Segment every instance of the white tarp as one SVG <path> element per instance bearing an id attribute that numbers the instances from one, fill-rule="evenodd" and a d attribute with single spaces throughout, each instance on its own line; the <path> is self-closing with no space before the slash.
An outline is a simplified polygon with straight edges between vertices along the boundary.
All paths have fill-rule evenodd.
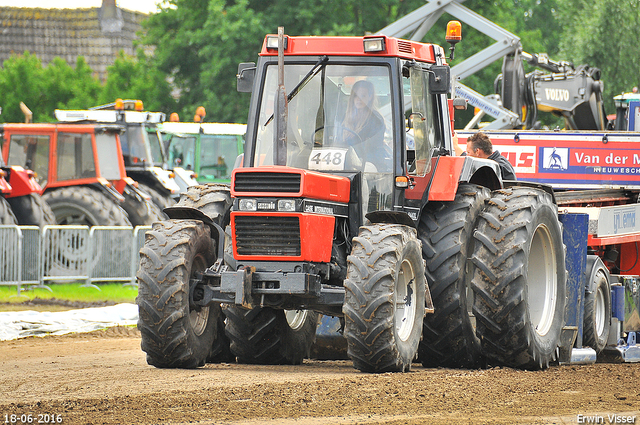
<path id="1" fill-rule="evenodd" d="M 138 318 L 138 306 L 134 304 L 124 303 L 113 306 L 90 308 L 56 312 L 19 311 L 13 312 L 0 312 L 0 341 L 12 340 L 21 338 L 35 336 L 60 335 L 71 333 L 88 332 L 115 326 L 136 325 Z"/>

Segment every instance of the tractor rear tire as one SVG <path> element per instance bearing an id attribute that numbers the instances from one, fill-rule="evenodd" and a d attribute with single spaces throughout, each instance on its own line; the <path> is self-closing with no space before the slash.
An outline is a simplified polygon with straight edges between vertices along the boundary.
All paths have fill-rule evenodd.
<path id="1" fill-rule="evenodd" d="M 221 308 L 217 303 L 206 307 L 195 307 L 190 305 L 190 281 L 197 273 L 202 272 L 215 261 L 214 243 L 210 236 L 210 228 L 199 221 L 185 220 L 170 220 L 154 223 L 152 229 L 146 233 L 145 244 L 140 253 L 140 266 L 137 276 L 139 283 L 139 293 L 136 301 L 139 307 L 138 327 L 141 333 L 141 347 L 147 354 L 147 363 L 160 368 L 193 368 L 204 366 L 211 353 L 218 331 Z"/>
<path id="2" fill-rule="evenodd" d="M 42 227 L 46 225 L 55 225 L 56 223 L 55 216 L 51 208 L 38 193 L 32 193 L 27 195 L 12 198 L 8 198 L 7 200 L 16 218 L 19 225 L 32 225 Z"/>
<path id="3" fill-rule="evenodd" d="M 497 363 L 512 367 L 534 370 L 547 368 L 551 362 L 556 361 L 564 319 L 566 284 L 565 251 L 557 210 L 550 194 L 538 189 L 521 187 L 512 187 L 493 192 L 485 210 L 481 214 L 475 235 L 475 248 L 471 260 L 472 288 L 475 296 L 473 309 L 484 354 Z"/>
<path id="4" fill-rule="evenodd" d="M 345 283 L 345 299 L 343 310 L 345 321 L 344 334 L 347 340 L 348 354 L 356 368 L 364 372 L 408 372 L 416 355 L 421 335 L 425 311 L 426 293 L 425 272 L 420 243 L 415 230 L 404 225 L 390 224 L 373 224 L 361 227 L 358 236 L 353 239 L 352 252 L 347 259 L 348 267 Z"/>
<path id="5" fill-rule="evenodd" d="M 225 332 L 226 322 L 226 316 L 223 309 L 218 318 L 217 333 L 212 346 L 211 352 L 206 361 L 208 363 L 232 363 L 236 361 L 236 357 L 232 352 L 230 348 L 230 341 Z"/>
<path id="6" fill-rule="evenodd" d="M 161 194 L 160 192 L 145 184 L 138 181 L 138 188 L 142 191 L 146 193 L 151 196 L 151 201 L 158 206 L 161 211 L 168 207 L 175 205 L 174 199 L 169 196 Z"/>
<path id="7" fill-rule="evenodd" d="M 583 345 L 591 347 L 599 354 L 606 346 L 610 330 L 611 322 L 611 288 L 608 269 L 598 257 L 595 261 L 591 270 L 589 286 L 585 294 L 584 311 L 584 330 Z"/>
<path id="8" fill-rule="evenodd" d="M 118 205 L 116 201 L 99 191 L 86 186 L 74 186 L 57 189 L 46 192 L 43 196 L 44 200 L 48 203 L 55 216 L 57 224 L 62 225 L 112 226 L 132 226 L 125 211 Z"/>
<path id="9" fill-rule="evenodd" d="M 420 220 L 418 231 L 422 244 L 422 252 L 426 262 L 426 276 L 435 312 L 424 317 L 423 338 L 419 346 L 419 359 L 425 367 L 476 367 L 482 362 L 480 341 L 475 334 L 475 319 L 472 314 L 473 299 L 466 265 L 467 259 L 473 252 L 473 233 L 478 217 L 490 195 L 490 189 L 471 184 L 460 186 L 453 202 L 439 202 L 429 203 Z"/>
<path id="10" fill-rule="evenodd" d="M 17 220 L 8 202 L 4 197 L 0 196 L 0 224 L 5 225 L 14 225 L 18 224 Z"/>
<path id="11" fill-rule="evenodd" d="M 275 365 L 280 364 L 297 365 L 302 363 L 304 358 L 309 358 L 310 349 L 315 340 L 318 314 L 309 310 L 293 310 L 289 311 L 267 308 L 246 309 L 234 306 L 226 306 L 223 310 L 227 318 L 226 333 L 230 340 L 231 351 L 237 358 L 238 363 Z"/>

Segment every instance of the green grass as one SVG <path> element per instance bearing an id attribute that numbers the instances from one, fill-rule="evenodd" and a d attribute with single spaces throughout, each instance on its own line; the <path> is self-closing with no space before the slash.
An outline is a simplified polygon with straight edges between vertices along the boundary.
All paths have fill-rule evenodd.
<path id="1" fill-rule="evenodd" d="M 20 303 L 37 298 L 40 299 L 53 299 L 80 302 L 102 302 L 109 301 L 117 303 L 135 303 L 135 299 L 137 295 L 137 287 L 128 285 L 126 286 L 121 283 L 108 283 L 96 284 L 101 290 L 90 287 L 83 287 L 81 283 L 71 283 L 59 284 L 51 283 L 47 285 L 52 291 L 41 288 L 35 288 L 27 290 L 30 286 L 22 286 L 21 296 L 17 296 L 17 286 L 0 286 L 0 303 Z"/>

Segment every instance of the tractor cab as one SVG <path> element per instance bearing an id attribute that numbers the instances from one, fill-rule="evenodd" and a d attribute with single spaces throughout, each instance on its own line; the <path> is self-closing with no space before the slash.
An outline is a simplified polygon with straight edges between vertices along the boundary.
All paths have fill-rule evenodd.
<path id="1" fill-rule="evenodd" d="M 244 167 L 288 166 L 292 168 L 345 176 L 357 185 L 361 216 L 357 223 L 361 225 L 366 214 L 381 211 L 411 212 L 410 216 L 417 218 L 414 208 L 404 195 L 412 176 L 421 178 L 431 171 L 431 159 L 451 150 L 450 130 L 444 127 L 450 122 L 446 95 L 449 87 L 449 67 L 444 65 L 444 54 L 441 47 L 381 36 L 369 37 L 284 37 L 282 73 L 287 104 L 285 122 L 278 124 L 284 114 L 278 112 L 276 103 L 279 84 L 277 36 L 267 36 L 257 65 L 240 63 L 238 82 L 239 91 L 253 90 L 247 133 Z M 282 137 L 277 136 L 279 124 Z"/>
<path id="2" fill-rule="evenodd" d="M 142 102 L 138 100 L 127 100 L 117 99 L 116 102 L 98 106 L 85 110 L 55 110 L 55 116 L 60 122 L 69 123 L 111 123 L 123 126 L 126 130 L 120 135 L 121 145 L 121 153 L 125 166 L 127 174 L 140 184 L 143 190 L 151 195 L 153 202 L 161 209 L 174 204 L 174 198 L 179 197 L 180 189 L 171 170 L 168 170 L 161 139 L 157 125 L 165 120 L 165 113 L 144 111 Z"/>

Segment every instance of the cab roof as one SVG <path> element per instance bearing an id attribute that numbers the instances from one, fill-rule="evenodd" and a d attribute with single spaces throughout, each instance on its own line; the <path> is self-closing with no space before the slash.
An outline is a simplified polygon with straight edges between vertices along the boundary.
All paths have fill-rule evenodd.
<path id="1" fill-rule="evenodd" d="M 246 132 L 246 124 L 224 123 L 207 123 L 185 122 L 165 122 L 158 125 L 157 129 L 162 132 L 178 134 L 196 134 L 201 133 L 205 134 L 226 135 L 244 135 Z"/>
<path id="2" fill-rule="evenodd" d="M 410 60 L 414 59 L 422 62 L 435 63 L 436 51 L 445 59 L 444 50 L 438 45 L 424 43 L 380 35 L 356 37 L 338 36 L 286 36 L 286 47 L 283 55 L 302 55 L 317 56 L 321 55 L 338 56 L 357 56 L 398 57 Z M 384 39 L 384 50 L 377 52 L 364 52 L 364 41 L 379 38 Z M 267 48 L 267 40 L 274 37 L 277 39 L 277 35 L 270 34 L 265 37 L 260 56 L 277 56 L 277 49 Z"/>

